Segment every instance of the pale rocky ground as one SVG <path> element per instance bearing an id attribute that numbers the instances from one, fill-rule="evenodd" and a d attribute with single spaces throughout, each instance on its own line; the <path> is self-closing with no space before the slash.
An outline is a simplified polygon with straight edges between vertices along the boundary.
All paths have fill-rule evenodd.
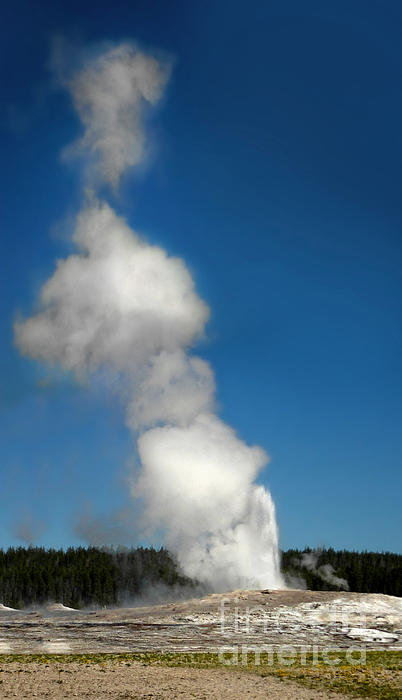
<path id="1" fill-rule="evenodd" d="M 195 651 L 216 652 L 226 647 L 232 653 L 238 653 L 240 665 L 243 648 L 254 646 L 264 651 L 286 645 L 312 652 L 313 647 L 346 649 L 354 647 L 372 649 L 402 649 L 402 599 L 390 596 L 341 592 L 318 592 L 294 590 L 250 591 L 239 590 L 226 594 L 216 594 L 183 602 L 137 607 L 96 610 L 78 612 L 56 603 L 36 611 L 14 611 L 0 606 L 0 653 L 27 653 L 154 652 Z M 170 698 L 289 698 L 312 699 L 333 697 L 328 693 L 309 690 L 275 678 L 262 678 L 233 669 L 171 668 L 107 662 L 104 666 L 75 664 L 2 664 L 0 655 L 1 678 L 0 697 L 43 697 Z"/>
<path id="2" fill-rule="evenodd" d="M 35 611 L 13 611 L 0 608 L 0 653 L 67 653 L 157 651 L 215 651 L 223 646 L 262 645 L 317 645 L 321 647 L 332 645 L 342 648 L 353 647 L 363 643 L 368 648 L 402 648 L 402 599 L 379 594 L 365 594 L 342 592 L 318 592 L 295 590 L 249 591 L 240 590 L 225 594 L 215 594 L 189 601 L 140 607 L 108 609 L 93 611 L 75 611 L 57 604 Z"/>

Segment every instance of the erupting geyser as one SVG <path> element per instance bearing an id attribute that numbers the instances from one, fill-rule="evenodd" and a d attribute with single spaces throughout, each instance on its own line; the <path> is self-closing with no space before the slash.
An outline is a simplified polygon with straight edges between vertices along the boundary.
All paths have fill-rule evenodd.
<path id="1" fill-rule="evenodd" d="M 15 340 L 22 353 L 96 379 L 100 371 L 119 387 L 126 408 L 127 424 L 136 437 L 142 468 L 135 489 L 144 501 L 147 526 L 163 531 L 166 545 L 176 553 L 185 573 L 222 590 L 237 587 L 278 587 L 283 585 L 279 569 L 278 538 L 274 507 L 269 493 L 254 481 L 268 459 L 263 449 L 246 445 L 214 412 L 214 374 L 209 364 L 190 352 L 204 332 L 209 313 L 208 307 L 198 296 L 185 262 L 144 241 L 103 201 L 98 200 L 93 191 L 98 182 L 117 187 L 122 172 L 141 161 L 145 153 L 142 115 L 147 103 L 157 103 L 168 77 L 168 68 L 127 43 L 85 60 L 81 70 L 64 80 L 86 130 L 83 137 L 70 151 L 86 156 L 85 165 L 92 191 L 78 216 L 73 237 L 78 253 L 58 262 L 55 273 L 43 286 L 40 296 L 41 309 L 35 316 L 15 323 Z"/>

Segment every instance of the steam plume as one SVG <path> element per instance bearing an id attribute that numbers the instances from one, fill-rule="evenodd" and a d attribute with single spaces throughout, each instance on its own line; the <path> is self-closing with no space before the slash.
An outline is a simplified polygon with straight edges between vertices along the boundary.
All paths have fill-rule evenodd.
<path id="1" fill-rule="evenodd" d="M 156 105 L 161 96 L 169 73 L 169 67 L 160 63 L 152 57 L 145 55 L 129 44 L 122 44 L 114 48 L 110 49 L 89 62 L 79 71 L 65 81 L 73 99 L 77 112 L 85 128 L 83 137 L 65 151 L 65 155 L 89 155 L 91 163 L 99 179 L 117 188 L 120 177 L 126 169 L 140 163 L 145 153 L 145 136 L 142 122 L 146 105 Z"/>
<path id="2" fill-rule="evenodd" d="M 249 447 L 214 413 L 214 375 L 210 365 L 190 351 L 204 332 L 210 310 L 197 293 L 185 262 L 146 242 L 106 203 L 93 197 L 78 215 L 73 238 L 78 252 L 57 264 L 56 270 L 40 292 L 40 312 L 28 319 L 15 322 L 15 340 L 22 353 L 73 371 L 79 376 L 105 374 L 119 391 L 126 408 L 127 425 L 135 435 L 142 469 L 133 491 L 143 499 L 145 524 L 151 529 L 163 529 L 166 543 L 177 555 L 185 573 L 207 582 L 216 588 L 281 586 L 274 505 L 268 492 L 253 482 L 269 458 L 260 447 Z M 164 72 L 157 63 L 124 44 L 95 58 L 68 84 L 86 129 L 82 144 L 96 152 L 99 176 L 114 186 L 125 168 L 138 162 L 143 152 L 139 105 L 144 97 L 153 103 L 161 95 Z"/>
<path id="3" fill-rule="evenodd" d="M 73 530 L 75 535 L 89 544 L 94 546 L 123 545 L 128 545 L 133 543 L 134 531 L 132 519 L 132 513 L 127 509 L 122 509 L 106 514 L 99 516 L 95 515 L 90 502 L 87 502 L 81 509 L 73 521 Z"/>
<path id="4" fill-rule="evenodd" d="M 307 552 L 303 553 L 300 562 L 300 566 L 305 568 L 319 576 L 324 581 L 347 591 L 349 590 L 349 585 L 346 579 L 337 576 L 333 566 L 329 564 L 318 565 L 319 555 L 320 557 L 320 551 L 316 552 Z"/>
<path id="5" fill-rule="evenodd" d="M 33 545 L 43 534 L 46 528 L 45 522 L 35 517 L 30 510 L 25 510 L 21 515 L 14 523 L 12 528 L 13 534 L 27 545 Z"/>

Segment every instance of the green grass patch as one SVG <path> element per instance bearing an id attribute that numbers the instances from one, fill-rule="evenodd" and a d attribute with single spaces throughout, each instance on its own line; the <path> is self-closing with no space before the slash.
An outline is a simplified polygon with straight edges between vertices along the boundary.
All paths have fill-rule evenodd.
<path id="1" fill-rule="evenodd" d="M 112 663 L 121 664 L 141 663 L 145 665 L 204 668 L 220 668 L 241 670 L 263 676 L 273 676 L 280 679 L 294 681 L 310 688 L 325 689 L 360 697 L 368 697 L 389 700 L 401 699 L 402 651 L 367 651 L 364 663 L 353 663 L 353 659 L 360 660 L 360 655 L 356 654 L 350 657 L 346 651 L 337 651 L 324 657 L 323 652 L 302 654 L 298 653 L 290 664 L 283 663 L 283 659 L 275 651 L 271 654 L 262 653 L 257 664 L 255 655 L 251 653 L 243 658 L 239 655 L 237 661 L 229 654 L 222 659 L 217 653 L 163 653 L 149 652 L 129 654 L 105 654 L 101 653 L 85 654 L 0 654 L 0 673 L 9 663 L 69 664 L 74 663 L 103 665 Z M 339 661 L 336 665 L 327 661 Z"/>

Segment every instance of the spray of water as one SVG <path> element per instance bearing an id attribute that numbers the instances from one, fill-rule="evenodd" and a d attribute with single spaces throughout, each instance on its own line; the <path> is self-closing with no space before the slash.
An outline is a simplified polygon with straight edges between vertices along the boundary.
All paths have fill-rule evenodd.
<path id="1" fill-rule="evenodd" d="M 15 341 L 22 353 L 97 381 L 100 372 L 118 390 L 126 409 L 126 421 L 136 440 L 141 469 L 132 494 L 143 499 L 145 525 L 164 533 L 165 544 L 177 555 L 184 572 L 220 590 L 238 587 L 279 587 L 284 585 L 279 571 L 278 537 L 274 506 L 268 491 L 254 481 L 269 459 L 262 448 L 245 444 L 216 414 L 214 374 L 209 364 L 191 351 L 204 333 L 210 310 L 197 293 L 185 262 L 144 241 L 105 201 L 100 201 L 94 193 L 94 181 L 116 187 L 126 169 L 141 162 L 145 152 L 144 116 L 147 105 L 156 103 L 162 95 L 169 73 L 168 68 L 128 43 L 107 49 L 86 59 L 80 69 L 63 82 L 69 91 L 84 127 L 84 136 L 70 149 L 83 156 L 92 191 L 78 216 L 72 238 L 78 252 L 57 263 L 56 270 L 40 291 L 40 309 L 35 315 L 15 322 Z"/>

